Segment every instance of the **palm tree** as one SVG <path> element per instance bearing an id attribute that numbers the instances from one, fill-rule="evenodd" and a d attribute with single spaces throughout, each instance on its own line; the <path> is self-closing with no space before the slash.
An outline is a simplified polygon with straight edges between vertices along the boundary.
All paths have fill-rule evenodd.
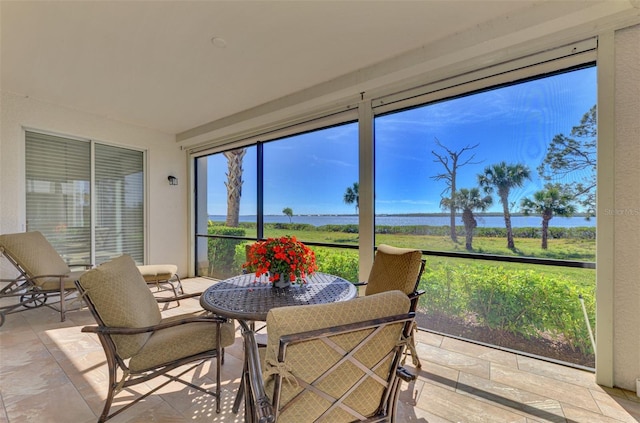
<path id="1" fill-rule="evenodd" d="M 347 204 L 351 204 L 355 203 L 356 213 L 358 213 L 359 207 L 359 182 L 354 182 L 352 186 L 347 188 L 344 197 L 344 202 Z"/>
<path id="2" fill-rule="evenodd" d="M 231 227 L 238 227 L 239 221 L 239 212 L 243 181 L 242 180 L 243 169 L 242 166 L 243 158 L 246 152 L 244 148 L 234 150 L 226 151 L 223 153 L 227 160 L 228 167 L 227 178 L 225 185 L 227 189 L 227 209 L 226 226 Z"/>
<path id="3" fill-rule="evenodd" d="M 484 187 L 485 193 L 491 194 L 495 188 L 502 204 L 506 230 L 507 232 L 507 248 L 511 249 L 515 249 L 509 209 L 509 195 L 512 188 L 523 186 L 525 180 L 530 179 L 530 169 L 525 165 L 520 163 L 510 164 L 503 162 L 486 167 L 483 174 L 478 175 L 478 181 L 481 187 Z"/>
<path id="4" fill-rule="evenodd" d="M 555 216 L 569 217 L 575 213 L 575 206 L 572 204 L 574 197 L 562 189 L 559 184 L 547 184 L 544 189 L 534 193 L 533 199 L 525 198 L 521 201 L 521 206 L 525 215 L 530 215 L 531 213 L 540 214 L 542 217 L 542 239 L 541 248 L 546 250 L 548 247 L 548 229 L 550 220 Z"/>
<path id="5" fill-rule="evenodd" d="M 464 188 L 454 193 L 453 199 L 453 203 L 447 198 L 442 200 L 442 205 L 448 208 L 452 208 L 458 211 L 462 211 L 462 218 L 465 228 L 465 248 L 470 251 L 472 250 L 472 243 L 474 230 L 477 226 L 477 222 L 474 216 L 474 211 L 486 211 L 493 202 L 492 197 L 488 195 L 484 197 L 481 197 L 479 188 L 468 189 Z"/>

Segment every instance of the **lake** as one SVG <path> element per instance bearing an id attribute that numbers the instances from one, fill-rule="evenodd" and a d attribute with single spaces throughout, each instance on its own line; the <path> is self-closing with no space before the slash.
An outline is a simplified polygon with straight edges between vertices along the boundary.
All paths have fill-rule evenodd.
<path id="1" fill-rule="evenodd" d="M 382 215 L 376 217 L 375 225 L 396 226 L 425 225 L 430 226 L 449 226 L 449 215 L 425 216 Z M 291 219 L 291 223 L 308 224 L 315 226 L 320 226 L 332 224 L 339 225 L 358 224 L 358 217 L 353 215 L 294 215 Z M 554 217 L 550 222 L 550 227 L 596 227 L 596 218 L 592 217 L 588 222 L 583 216 L 578 217 Z M 511 216 L 512 227 L 541 227 L 541 216 Z M 479 227 L 504 227 L 504 216 L 475 216 Z M 264 215 L 264 223 L 290 223 L 289 217 L 283 215 Z M 240 215 L 240 222 L 256 222 L 256 215 Z M 222 215 L 210 215 L 209 219 L 213 221 L 224 222 L 227 217 Z M 463 226 L 462 217 L 456 217 L 456 225 Z"/>

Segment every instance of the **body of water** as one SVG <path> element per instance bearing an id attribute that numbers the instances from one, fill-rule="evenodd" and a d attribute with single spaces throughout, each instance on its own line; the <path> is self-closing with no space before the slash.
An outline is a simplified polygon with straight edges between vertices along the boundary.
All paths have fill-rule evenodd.
<path id="1" fill-rule="evenodd" d="M 307 224 L 318 226 L 333 224 L 337 225 L 358 224 L 358 217 L 353 215 L 295 215 L 290 219 L 284 215 L 264 215 L 264 223 L 290 223 Z M 450 217 L 446 215 L 430 216 L 384 216 L 376 216 L 375 225 L 380 226 L 409 226 L 413 225 L 448 226 Z M 587 220 L 583 217 L 554 217 L 550 222 L 550 227 L 596 227 L 596 217 Z M 541 216 L 511 216 L 512 227 L 540 227 L 542 221 Z M 491 216 L 476 216 L 478 227 L 504 227 L 504 216 Z M 256 215 L 241 215 L 240 222 L 257 222 Z M 210 215 L 209 219 L 213 221 L 224 222 L 227 217 L 222 215 Z M 456 225 L 463 226 L 462 217 L 456 217 Z"/>

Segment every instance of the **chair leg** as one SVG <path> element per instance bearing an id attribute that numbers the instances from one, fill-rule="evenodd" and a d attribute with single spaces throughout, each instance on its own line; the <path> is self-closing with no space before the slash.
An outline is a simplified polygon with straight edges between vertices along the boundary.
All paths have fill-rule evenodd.
<path id="1" fill-rule="evenodd" d="M 64 322 L 65 320 L 65 299 L 64 282 L 61 276 L 60 278 L 60 310 L 61 320 L 59 321 Z"/>
<path id="2" fill-rule="evenodd" d="M 221 408 L 220 404 L 221 390 L 221 369 L 224 353 L 224 349 L 220 347 L 222 342 L 221 328 L 218 323 L 217 332 L 217 343 L 216 366 L 216 412 L 220 414 Z"/>
<path id="3" fill-rule="evenodd" d="M 99 418 L 98 423 L 102 423 L 109 419 L 109 412 L 115 396 L 115 392 L 117 385 L 116 378 L 117 380 L 117 371 L 114 364 L 111 359 L 107 356 L 109 379 L 109 388 L 107 396 L 103 410 Z"/>
<path id="4" fill-rule="evenodd" d="M 183 295 L 184 293 L 183 287 L 181 281 L 181 280 L 178 274 L 177 273 L 173 276 L 175 276 L 177 283 L 178 288 L 180 295 Z"/>

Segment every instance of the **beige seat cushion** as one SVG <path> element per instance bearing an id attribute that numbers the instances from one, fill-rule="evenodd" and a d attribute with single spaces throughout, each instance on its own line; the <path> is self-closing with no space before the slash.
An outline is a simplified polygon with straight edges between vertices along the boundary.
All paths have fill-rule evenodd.
<path id="1" fill-rule="evenodd" d="M 408 295 L 413 292 L 421 267 L 421 261 L 422 255 L 421 250 L 394 247 L 389 245 L 381 244 L 377 250 L 374 261 L 366 287 L 365 295 L 370 295 L 390 290 L 399 290 Z"/>
<path id="2" fill-rule="evenodd" d="M 217 341 L 217 326 L 212 323 L 188 323 L 155 332 L 136 355 L 132 357 L 129 363 L 129 367 L 133 372 L 137 372 L 149 369 L 165 363 L 218 348 Z M 235 342 L 235 322 L 231 320 L 221 325 L 221 348 L 228 347 Z M 198 313 L 173 316 L 162 320 L 163 322 L 190 317 L 195 317 Z"/>
<path id="3" fill-rule="evenodd" d="M 164 281 L 168 280 L 172 278 L 176 275 L 178 267 L 172 264 L 161 264 L 157 265 L 146 265 L 136 266 L 142 275 L 146 282 L 151 282 Z"/>
<path id="4" fill-rule="evenodd" d="M 81 272 L 76 272 L 72 275 L 69 267 L 53 247 L 42 234 L 40 231 L 0 235 L 0 246 L 8 256 L 15 260 L 18 264 L 33 280 L 36 285 L 45 290 L 58 290 L 60 286 L 60 281 L 59 277 L 55 277 L 39 278 L 40 275 L 58 275 L 65 276 L 65 288 L 70 289 L 75 288 L 74 281 Z"/>
<path id="5" fill-rule="evenodd" d="M 276 361 L 280 336 L 284 335 L 331 327 L 383 317 L 408 313 L 411 303 L 406 295 L 398 290 L 359 298 L 345 302 L 320 305 L 309 305 L 272 309 L 267 316 L 268 340 L 263 371 L 268 372 Z M 312 340 L 287 347 L 285 366 L 295 375 L 307 381 L 312 381 L 325 374 L 330 367 L 342 357 L 321 341 Z M 401 340 L 402 325 L 394 325 L 377 335 L 375 339 L 357 352 L 355 356 L 368 366 L 373 366 L 377 362 Z M 314 421 L 327 407 L 329 403 L 314 394 L 304 393 L 305 398 L 293 404 L 278 417 L 280 422 Z M 365 383 L 356 388 L 345 403 L 367 416 L 375 412 L 380 403 L 383 386 L 369 378 Z M 339 371 L 326 377 L 321 386 L 334 397 L 339 397 L 362 375 L 362 371 L 350 363 L 344 363 Z M 355 334 L 341 335 L 331 339 L 347 350 L 365 337 L 366 333 L 360 332 Z M 284 382 L 281 395 L 281 404 L 287 404 L 301 389 L 294 384 Z M 354 417 L 336 408 L 327 420 L 332 422 L 351 421 Z M 391 367 L 390 362 L 379 367 L 376 373 L 385 380 Z M 274 378 L 267 378 L 265 388 L 267 393 L 273 394 Z"/>
<path id="6" fill-rule="evenodd" d="M 73 271 L 67 274 L 63 277 L 64 287 L 65 290 L 76 289 L 75 281 L 79 279 L 87 270 L 79 270 L 77 271 Z M 48 278 L 38 278 L 37 284 L 41 289 L 46 290 L 59 290 L 60 286 L 60 279 L 56 277 L 57 278 L 46 277 Z"/>
<path id="7" fill-rule="evenodd" d="M 134 261 L 130 256 L 124 255 L 87 272 L 81 276 L 79 282 L 86 291 L 88 296 L 95 306 L 97 312 L 107 326 L 114 327 L 141 328 L 158 324 L 162 320 L 158 305 L 142 276 L 138 270 Z M 116 335 L 112 337 L 116 345 L 118 354 L 125 360 L 139 352 L 152 334 L 149 333 L 134 335 Z"/>

